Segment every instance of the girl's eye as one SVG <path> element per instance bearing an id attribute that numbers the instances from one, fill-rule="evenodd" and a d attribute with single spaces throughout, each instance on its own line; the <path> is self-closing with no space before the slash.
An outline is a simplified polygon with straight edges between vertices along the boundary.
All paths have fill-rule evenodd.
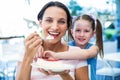
<path id="1" fill-rule="evenodd" d="M 80 32 L 80 30 L 76 30 L 76 32 Z"/>
<path id="2" fill-rule="evenodd" d="M 85 30 L 85 32 L 91 32 L 89 30 Z"/>

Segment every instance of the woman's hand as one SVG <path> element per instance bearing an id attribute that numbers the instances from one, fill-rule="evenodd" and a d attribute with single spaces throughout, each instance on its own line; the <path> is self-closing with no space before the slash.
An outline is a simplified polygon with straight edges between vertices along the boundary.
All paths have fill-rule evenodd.
<path id="1" fill-rule="evenodd" d="M 49 70 L 48 73 L 54 75 L 60 75 L 69 74 L 70 70 L 66 70 L 59 72 L 54 72 Z"/>
<path id="2" fill-rule="evenodd" d="M 47 71 L 41 68 L 38 68 L 39 71 L 47 75 L 60 75 L 69 74 L 70 70 L 66 70 L 59 72 L 54 72 L 50 70 Z"/>
<path id="3" fill-rule="evenodd" d="M 42 58 L 42 57 L 44 50 L 42 44 L 38 49 L 38 50 L 34 57 L 34 61 L 36 62 L 38 58 Z"/>
<path id="4" fill-rule="evenodd" d="M 42 55 L 42 53 L 43 49 L 41 45 L 42 45 L 42 40 L 39 35 L 35 32 L 31 34 L 25 39 L 25 57 L 28 57 L 32 59 L 35 57 L 38 57 Z M 39 52 L 38 53 L 38 51 L 39 51 Z M 37 54 L 36 55 L 36 53 L 37 53 Z"/>
<path id="5" fill-rule="evenodd" d="M 66 70 L 59 72 L 53 72 L 49 70 L 47 71 L 43 69 L 40 68 L 39 71 L 47 75 L 61 75 L 59 76 L 63 79 L 61 80 L 73 80 L 73 79 L 70 75 L 70 73 L 69 75 L 70 70 Z"/>

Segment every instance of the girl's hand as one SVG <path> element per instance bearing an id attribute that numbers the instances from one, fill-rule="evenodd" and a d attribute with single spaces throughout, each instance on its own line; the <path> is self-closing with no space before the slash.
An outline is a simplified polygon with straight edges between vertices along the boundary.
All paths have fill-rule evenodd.
<path id="1" fill-rule="evenodd" d="M 58 59 L 55 58 L 55 54 L 58 54 L 52 51 L 44 51 L 43 55 L 43 59 L 44 58 L 49 61 L 56 61 Z"/>
<path id="2" fill-rule="evenodd" d="M 43 48 L 41 46 L 42 42 L 40 37 L 39 36 L 35 31 L 34 33 L 30 34 L 25 40 L 25 57 L 29 57 L 29 58 L 33 59 L 35 55 L 39 56 L 43 53 L 36 54 L 38 50 L 39 49 Z M 40 51 L 41 51 L 41 50 L 40 49 Z"/>

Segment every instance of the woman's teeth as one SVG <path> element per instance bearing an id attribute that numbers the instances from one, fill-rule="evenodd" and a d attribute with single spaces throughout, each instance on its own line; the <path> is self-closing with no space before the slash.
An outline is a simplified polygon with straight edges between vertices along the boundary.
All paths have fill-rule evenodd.
<path id="1" fill-rule="evenodd" d="M 46 37 L 47 40 L 51 40 L 55 38 L 54 37 L 50 35 Z"/>

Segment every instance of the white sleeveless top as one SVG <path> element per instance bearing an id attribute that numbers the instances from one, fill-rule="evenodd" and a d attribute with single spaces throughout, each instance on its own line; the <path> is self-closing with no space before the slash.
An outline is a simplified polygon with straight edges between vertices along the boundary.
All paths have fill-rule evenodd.
<path id="1" fill-rule="evenodd" d="M 45 75 L 45 74 L 40 72 L 40 71 L 37 70 L 37 68 L 32 68 L 31 76 L 31 80 L 62 80 L 62 78 L 58 75 Z M 84 60 L 59 60 L 59 62 L 60 62 L 73 65 L 74 67 L 72 70 L 71 69 L 69 74 L 74 78 L 72 79 L 75 79 L 74 75 L 75 69 L 85 66 L 87 66 L 87 62 Z M 69 50 L 72 50 L 76 47 L 71 46 L 69 46 Z M 24 55 L 21 55 L 19 61 L 22 61 Z M 68 54 L 69 54 L 69 53 L 68 52 Z M 63 55 L 64 55 L 64 54 L 63 53 Z"/>

